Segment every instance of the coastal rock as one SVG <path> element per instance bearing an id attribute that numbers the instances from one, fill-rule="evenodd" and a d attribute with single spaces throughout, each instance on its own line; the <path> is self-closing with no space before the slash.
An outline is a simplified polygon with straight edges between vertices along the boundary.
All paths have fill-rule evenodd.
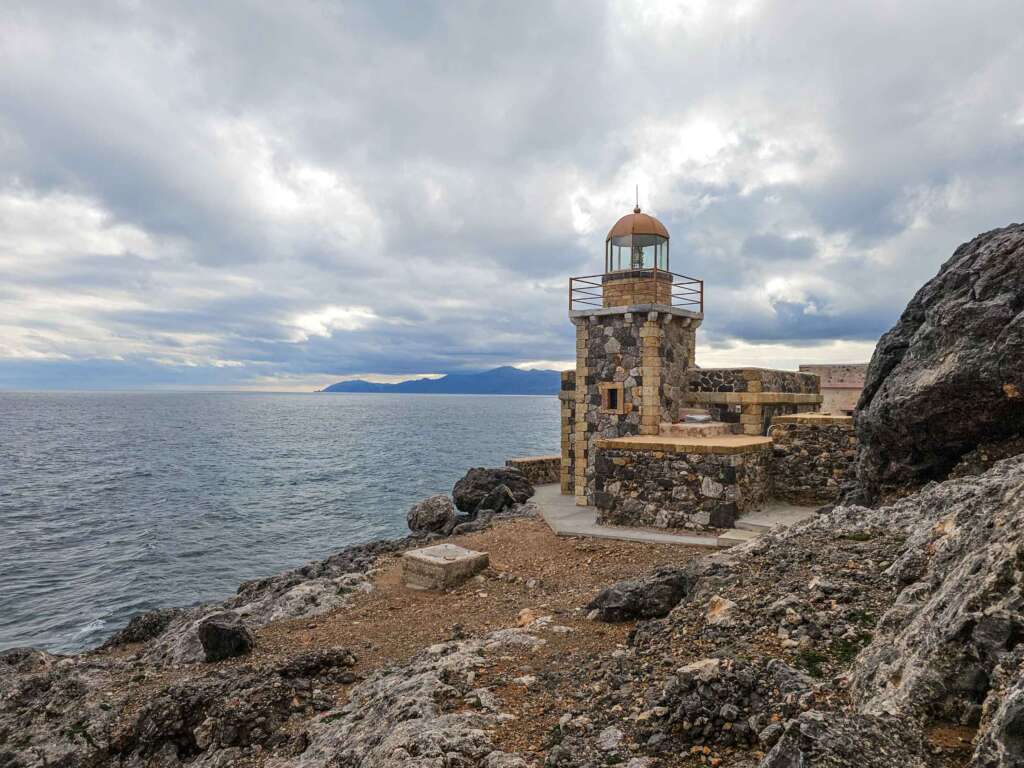
<path id="1" fill-rule="evenodd" d="M 694 576 L 685 568 L 662 566 L 641 579 L 624 580 L 604 589 L 585 607 L 589 610 L 596 610 L 598 619 L 604 622 L 621 622 L 644 618 L 664 617 L 688 594 L 694 583 Z"/>
<path id="2" fill-rule="evenodd" d="M 416 533 L 442 532 L 455 518 L 454 507 L 451 500 L 446 495 L 434 495 L 412 506 L 407 514 L 407 523 L 410 530 Z"/>
<path id="3" fill-rule="evenodd" d="M 925 284 L 910 301 L 896 325 L 881 338 L 867 370 L 865 385 L 858 405 L 857 432 L 861 444 L 857 463 L 857 499 L 873 502 L 882 494 L 904 493 L 907 487 L 945 478 L 960 457 L 984 443 L 1006 439 L 1024 430 L 1024 224 L 1015 224 L 980 235 L 959 247 L 931 281 Z"/>
<path id="4" fill-rule="evenodd" d="M 114 647 L 132 643 L 143 642 L 153 639 L 163 633 L 174 619 L 180 617 L 183 613 L 182 609 L 176 608 L 169 608 L 150 611 L 133 616 L 126 627 L 116 633 L 104 643 L 104 647 Z"/>
<path id="5" fill-rule="evenodd" d="M 534 493 L 534 488 L 521 472 L 514 468 L 502 467 L 500 468 L 472 468 L 454 486 L 452 495 L 456 506 L 462 512 L 471 513 L 476 511 L 483 500 L 500 485 L 506 485 L 517 504 L 525 503 Z"/>
<path id="6" fill-rule="evenodd" d="M 237 614 L 230 612 L 223 612 L 204 618 L 198 625 L 197 632 L 204 654 L 204 660 L 209 663 L 250 653 L 255 644 L 255 637 Z"/>

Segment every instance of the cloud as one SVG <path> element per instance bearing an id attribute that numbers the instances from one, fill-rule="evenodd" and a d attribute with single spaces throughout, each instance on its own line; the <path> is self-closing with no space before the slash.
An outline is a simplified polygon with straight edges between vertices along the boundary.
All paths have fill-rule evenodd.
<path id="1" fill-rule="evenodd" d="M 963 240 L 1019 217 L 1019 191 L 1024 181 L 1024 103 L 1014 95 L 1024 63 L 1024 7 L 1012 0 L 869 2 L 836 13 L 828 4 L 780 0 L 572 3 L 279 3 L 251 0 L 242 4 L 8 3 L 0 14 L 0 386 L 316 387 L 352 375 L 402 376 L 571 359 L 575 342 L 566 315 L 566 278 L 600 270 L 604 233 L 632 204 L 633 189 L 672 232 L 672 267 L 707 281 L 706 317 L 699 338 L 708 364 L 864 358 L 916 289 Z"/>

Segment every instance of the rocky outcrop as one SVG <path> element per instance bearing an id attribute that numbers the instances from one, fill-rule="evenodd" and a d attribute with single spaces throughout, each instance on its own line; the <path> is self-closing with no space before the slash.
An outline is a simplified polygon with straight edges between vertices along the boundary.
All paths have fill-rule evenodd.
<path id="1" fill-rule="evenodd" d="M 707 763 L 754 765 L 736 758 L 736 749 L 768 752 L 759 768 L 797 768 L 882 766 L 1021 768 L 1024 706 L 1024 455 L 999 462 L 985 474 L 931 484 L 915 494 L 883 507 L 836 506 L 788 529 L 776 529 L 745 545 L 693 562 L 684 571 L 688 584 L 678 604 L 662 619 L 641 622 L 613 667 L 580 680 L 581 691 L 601 691 L 587 710 L 587 733 L 570 733 L 560 742 L 555 765 L 578 766 L 602 764 L 594 736 L 612 725 L 624 731 L 623 743 L 640 745 L 633 755 L 658 760 L 697 749 Z M 978 730 L 974 741 L 931 742 L 928 728 L 935 723 Z M 643 578 L 605 591 L 627 607 L 643 602 Z M 640 593 L 626 601 L 619 596 Z"/>
<path id="2" fill-rule="evenodd" d="M 893 717 L 830 715 L 812 711 L 789 723 L 779 741 L 760 764 L 759 768 L 810 768 L 831 766 L 855 768 L 926 768 L 925 750 L 919 729 L 907 722 Z"/>
<path id="3" fill-rule="evenodd" d="M 407 514 L 407 522 L 409 529 L 415 533 L 443 532 L 455 518 L 455 511 L 451 500 L 446 495 L 435 495 L 413 505 Z"/>
<path id="4" fill-rule="evenodd" d="M 364 768 L 434 768 L 438 766 L 481 766 L 492 768 L 527 768 L 526 761 L 495 749 L 487 732 L 498 722 L 497 700 L 490 692 L 472 687 L 476 670 L 486 664 L 485 652 L 513 645 L 536 645 L 543 641 L 523 630 L 502 630 L 480 639 L 445 643 L 429 647 L 405 666 L 380 671 L 350 691 L 348 702 L 340 709 L 328 713 L 310 730 L 308 747 L 294 764 L 298 768 L 332 768 L 337 765 Z"/>
<path id="5" fill-rule="evenodd" d="M 873 502 L 882 494 L 905 494 L 907 487 L 945 478 L 960 457 L 982 444 L 1007 438 L 1024 430 L 1024 225 L 1016 224 L 981 235 L 958 248 L 933 279 L 924 285 L 911 300 L 895 326 L 881 338 L 868 368 L 856 426 L 861 444 L 857 467 L 858 485 L 857 499 Z"/>
<path id="6" fill-rule="evenodd" d="M 1009 655 L 1024 638 L 1024 456 L 1001 462 L 983 476 L 939 484 L 886 509 L 900 519 L 914 519 L 904 550 L 887 571 L 901 590 L 892 608 L 880 619 L 872 642 L 860 655 L 852 679 L 852 691 L 862 710 L 873 714 L 886 712 L 977 725 L 990 692 L 993 675 L 1009 659 L 1017 668 L 1020 664 Z"/>
<path id="7" fill-rule="evenodd" d="M 512 468 L 504 467 L 502 468 L 471 468 L 466 475 L 455 484 L 452 495 L 456 506 L 461 512 L 474 513 L 485 499 L 501 485 L 507 486 L 515 503 L 522 504 L 534 495 L 534 488 L 521 472 Z"/>

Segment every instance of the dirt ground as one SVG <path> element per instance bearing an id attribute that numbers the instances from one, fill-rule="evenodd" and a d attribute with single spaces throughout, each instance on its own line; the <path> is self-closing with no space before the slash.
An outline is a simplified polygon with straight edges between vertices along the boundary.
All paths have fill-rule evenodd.
<path id="1" fill-rule="evenodd" d="M 560 625 L 586 621 L 580 609 L 602 588 L 618 580 L 641 574 L 659 565 L 680 562 L 710 552 L 703 548 L 556 537 L 542 520 L 522 519 L 499 524 L 486 531 L 454 538 L 453 543 L 490 554 L 490 566 L 483 574 L 445 593 L 409 589 L 401 583 L 399 556 L 384 562 L 374 580 L 375 591 L 357 596 L 349 608 L 312 619 L 275 622 L 259 631 L 257 654 L 289 654 L 318 647 L 339 646 L 349 648 L 360 658 L 355 672 L 362 677 L 383 665 L 402 662 L 426 646 L 462 635 L 473 636 L 517 625 L 520 613 L 528 608 L 538 615 L 555 615 Z M 569 633 L 566 637 L 602 637 L 602 645 L 628 633 L 628 626 L 615 627 L 586 622 L 586 633 Z"/>

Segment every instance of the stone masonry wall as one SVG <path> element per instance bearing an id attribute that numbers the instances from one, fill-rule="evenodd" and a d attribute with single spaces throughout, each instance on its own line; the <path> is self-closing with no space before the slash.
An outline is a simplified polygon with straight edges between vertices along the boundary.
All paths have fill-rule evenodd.
<path id="1" fill-rule="evenodd" d="M 645 450 L 602 448 L 597 455 L 597 481 L 594 498 L 600 524 L 697 529 L 733 527 L 736 517 L 760 507 L 771 494 L 771 478 L 769 472 L 771 452 L 767 442 L 764 447 L 745 453 L 729 455 L 681 453 Z"/>
<path id="2" fill-rule="evenodd" d="M 575 434 L 576 388 L 576 370 L 561 371 L 559 396 L 560 404 L 560 444 L 561 462 L 560 475 L 561 493 L 565 495 L 573 495 L 575 466 L 574 438 Z"/>
<path id="3" fill-rule="evenodd" d="M 853 476 L 858 441 L 854 431 L 852 419 L 848 417 L 827 418 L 813 417 L 777 417 L 768 432 L 773 441 L 773 455 L 771 468 L 775 497 L 780 500 L 803 505 L 821 505 L 834 502 L 838 497 L 841 484 Z"/>
<path id="4" fill-rule="evenodd" d="M 819 381 L 816 375 L 809 373 L 759 368 L 704 368 L 691 371 L 689 385 L 690 392 L 776 392 L 814 394 L 819 393 Z M 751 386 L 752 381 L 761 385 Z"/>
<path id="5" fill-rule="evenodd" d="M 533 486 L 560 482 L 561 472 L 561 456 L 556 455 L 548 456 L 523 457 L 506 460 L 506 466 L 518 469 Z"/>
<path id="6" fill-rule="evenodd" d="M 658 434 L 660 422 L 668 420 L 685 404 L 687 372 L 693 360 L 695 332 L 701 320 L 661 311 L 593 314 L 574 318 L 577 331 L 577 362 L 572 437 L 572 486 L 578 504 L 591 504 L 593 492 L 593 446 L 596 440 L 643 434 Z M 622 386 L 622 407 L 615 413 L 603 408 L 603 389 L 615 384 Z"/>

